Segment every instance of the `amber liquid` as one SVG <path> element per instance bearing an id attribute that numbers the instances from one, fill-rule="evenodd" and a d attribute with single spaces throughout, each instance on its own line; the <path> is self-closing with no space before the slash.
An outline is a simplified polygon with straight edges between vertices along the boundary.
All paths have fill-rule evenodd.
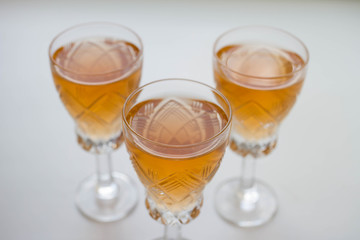
<path id="1" fill-rule="evenodd" d="M 304 78 L 304 71 L 297 71 L 304 67 L 304 60 L 296 53 L 264 45 L 231 45 L 221 48 L 217 53 L 218 61 L 214 61 L 214 73 L 217 88 L 227 97 L 232 106 L 234 119 L 233 120 L 233 129 L 236 134 L 240 134 L 245 141 L 254 142 L 270 138 L 276 133 L 278 126 L 292 108 L 302 87 Z"/>
<path id="2" fill-rule="evenodd" d="M 135 169 L 140 179 L 147 189 L 148 194 L 158 207 L 176 213 L 184 210 L 194 205 L 199 198 L 206 183 L 211 180 L 218 168 L 226 147 L 227 139 L 223 134 L 215 138 L 211 139 L 223 129 L 228 121 L 228 117 L 222 109 L 210 102 L 187 99 L 170 98 L 172 99 L 155 99 L 139 103 L 130 110 L 126 118 L 133 130 L 143 137 L 126 137 L 126 144 Z M 152 217 L 156 219 L 160 217 L 153 213 Z M 199 213 L 195 211 L 193 218 Z"/>
<path id="3" fill-rule="evenodd" d="M 63 103 L 70 114 L 76 122 L 79 134 L 89 139 L 94 142 L 105 142 L 110 139 L 119 136 L 121 132 L 121 113 L 124 101 L 131 92 L 136 89 L 139 84 L 141 72 L 141 61 L 136 61 L 139 55 L 139 49 L 134 45 L 128 42 L 118 40 L 99 38 L 95 38 L 77 42 L 73 42 L 56 50 L 52 57 L 57 65 L 52 63 L 51 67 L 55 84 Z"/>

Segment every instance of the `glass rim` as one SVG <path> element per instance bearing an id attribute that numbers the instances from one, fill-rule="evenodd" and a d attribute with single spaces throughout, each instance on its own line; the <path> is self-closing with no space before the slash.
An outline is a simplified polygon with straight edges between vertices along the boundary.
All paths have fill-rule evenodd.
<path id="1" fill-rule="evenodd" d="M 308 66 L 309 60 L 309 53 L 308 49 L 304 43 L 299 38 L 292 34 L 282 29 L 270 26 L 264 25 L 245 25 L 247 26 L 242 26 L 236 27 L 226 31 L 216 38 L 216 39 L 213 46 L 213 56 L 217 63 L 228 70 L 236 74 L 249 78 L 261 79 L 263 80 L 270 79 L 268 80 L 292 76 L 293 75 L 304 70 Z M 274 30 L 278 32 L 280 32 L 286 35 L 287 35 L 295 40 L 304 48 L 306 56 L 306 58 L 304 61 L 304 65 L 300 68 L 293 71 L 289 73 L 268 77 L 265 77 L 245 74 L 234 70 L 230 68 L 221 62 L 217 55 L 216 47 L 221 39 L 228 34 L 235 31 L 245 29 L 252 29 L 250 28 L 257 29 L 263 29 Z"/>
<path id="2" fill-rule="evenodd" d="M 109 22 L 86 22 L 88 23 L 83 23 L 71 26 L 72 27 L 67 28 L 59 33 L 54 37 L 50 43 L 49 47 L 48 52 L 49 57 L 52 64 L 58 67 L 62 70 L 67 72 L 70 73 L 82 76 L 101 76 L 115 73 L 120 72 L 127 69 L 128 68 L 133 66 L 142 59 L 143 55 L 143 45 L 142 41 L 140 37 L 136 32 L 129 28 L 123 25 L 117 23 Z M 102 73 L 93 74 L 81 73 L 76 72 L 68 69 L 58 64 L 54 59 L 51 53 L 51 51 L 56 40 L 64 34 L 78 28 L 89 26 L 91 26 L 92 25 L 105 25 L 117 27 L 124 29 L 128 31 L 136 37 L 139 42 L 139 53 L 136 57 L 129 65 L 127 68 L 122 68 Z M 112 80 L 108 81 L 112 83 Z M 109 82 L 104 82 L 107 83 Z"/>
<path id="3" fill-rule="evenodd" d="M 134 134 L 138 137 L 150 143 L 164 147 L 175 148 L 187 148 L 201 145 L 212 141 L 217 138 L 221 135 L 231 126 L 232 118 L 232 109 L 230 103 L 226 97 L 222 93 L 216 89 L 204 83 L 194 80 L 183 78 L 167 78 L 153 81 L 142 86 L 133 91 L 127 98 L 123 106 L 122 113 L 123 121 L 128 129 Z M 225 103 L 228 107 L 229 111 L 228 120 L 225 126 L 217 133 L 210 138 L 200 142 L 192 144 L 180 145 L 176 145 L 161 143 L 154 141 L 143 136 L 133 129 L 128 122 L 126 118 L 125 110 L 128 103 L 135 95 L 141 91 L 146 87 L 160 82 L 173 81 L 175 80 L 191 82 L 197 84 L 202 85 L 206 87 L 216 93 Z"/>

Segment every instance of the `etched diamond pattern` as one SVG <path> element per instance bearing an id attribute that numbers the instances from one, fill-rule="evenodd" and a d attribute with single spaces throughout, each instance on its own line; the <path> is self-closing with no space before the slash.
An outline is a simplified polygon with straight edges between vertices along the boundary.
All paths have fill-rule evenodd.
<path id="1" fill-rule="evenodd" d="M 276 126 L 276 122 L 269 112 L 260 105 L 257 103 L 253 101 L 249 101 L 235 110 L 235 115 L 240 116 L 239 121 L 242 126 L 246 129 L 248 133 L 255 134 L 264 130 L 264 129 L 268 129 L 272 128 Z"/>

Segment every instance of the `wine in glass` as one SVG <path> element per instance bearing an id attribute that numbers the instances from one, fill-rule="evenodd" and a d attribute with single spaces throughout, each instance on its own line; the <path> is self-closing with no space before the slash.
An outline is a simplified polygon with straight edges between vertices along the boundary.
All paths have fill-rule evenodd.
<path id="1" fill-rule="evenodd" d="M 165 233 L 163 239 L 171 239 L 175 240 L 182 239 L 181 235 L 180 226 L 188 223 L 198 216 L 203 200 L 202 193 L 206 185 L 212 178 L 219 167 L 227 145 L 230 132 L 231 114 L 231 109 L 230 105 L 220 92 L 206 85 L 194 81 L 181 79 L 168 79 L 153 82 L 138 89 L 129 96 L 123 108 L 124 130 L 125 142 L 133 164 L 139 178 L 145 187 L 147 195 L 146 200 L 146 206 L 152 218 L 159 221 L 165 225 Z"/>
<path id="2" fill-rule="evenodd" d="M 50 45 L 49 52 L 51 70 L 56 88 L 64 105 L 75 122 L 78 142 L 82 148 L 94 154 L 97 160 L 97 172 L 83 181 L 79 186 L 76 198 L 76 204 L 81 213 L 90 218 L 102 222 L 106 222 L 118 220 L 126 216 L 135 207 L 137 200 L 137 191 L 135 185 L 129 177 L 121 173 L 113 172 L 111 162 L 111 153 L 122 144 L 122 119 L 121 114 L 123 105 L 127 96 L 138 87 L 142 68 L 143 51 L 141 39 L 131 30 L 120 25 L 109 23 L 90 23 L 76 26 L 64 31 L 54 38 Z"/>
<path id="3" fill-rule="evenodd" d="M 302 87 L 306 73 L 309 56 L 307 48 L 299 39 L 284 31 L 270 27 L 250 26 L 231 30 L 221 35 L 215 42 L 213 56 L 213 65 L 216 87 L 229 99 L 233 112 L 233 128 L 230 143 L 231 149 L 242 157 L 242 170 L 240 179 L 232 179 L 223 183 L 219 188 L 216 194 L 216 208 L 221 217 L 234 224 L 243 227 L 257 226 L 266 222 L 273 217 L 277 209 L 277 202 L 275 194 L 269 186 L 255 178 L 255 159 L 268 155 L 276 146 L 278 129 L 281 123 L 293 106 Z"/>

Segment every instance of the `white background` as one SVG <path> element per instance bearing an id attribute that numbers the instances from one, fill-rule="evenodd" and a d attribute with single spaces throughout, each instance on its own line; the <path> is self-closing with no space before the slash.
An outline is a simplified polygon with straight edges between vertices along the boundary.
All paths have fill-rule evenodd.
<path id="1" fill-rule="evenodd" d="M 360 160 L 359 156 L 360 114 L 360 2 L 334 1 L 266 1 L 262 2 L 228 1 L 68 1 L 0 1 L 0 239 L 90 240 L 95 239 L 149 240 L 162 235 L 163 226 L 149 217 L 144 205 L 144 189 L 136 179 L 141 196 L 138 206 L 131 216 L 121 221 L 108 224 L 102 224 L 91 221 L 79 214 L 74 205 L 74 195 L 78 183 L 95 170 L 94 157 L 83 151 L 76 143 L 73 122 L 59 99 L 52 82 L 47 52 L 50 41 L 57 33 L 75 24 L 92 21 L 109 21 L 126 25 L 134 30 L 142 37 L 145 49 L 142 84 L 162 78 L 179 77 L 194 79 L 214 86 L 211 62 L 213 44 L 217 36 L 227 30 L 241 25 L 262 24 L 278 27 L 291 32 L 305 42 L 310 52 L 310 61 L 308 75 L 302 92 L 294 108 L 281 127 L 278 148 L 267 158 L 259 162 L 257 175 L 271 185 L 278 194 L 280 207 L 277 215 L 271 222 L 261 227 L 249 229 L 240 229 L 224 223 L 216 214 L 213 204 L 215 190 L 221 181 L 239 174 L 240 166 L 239 157 L 228 150 L 217 174 L 205 191 L 205 202 L 200 215 L 196 220 L 183 227 L 183 236 L 195 240 L 274 239 L 278 240 L 301 239 L 360 239 Z M 115 168 L 136 178 L 124 146 L 114 154 Z"/>

